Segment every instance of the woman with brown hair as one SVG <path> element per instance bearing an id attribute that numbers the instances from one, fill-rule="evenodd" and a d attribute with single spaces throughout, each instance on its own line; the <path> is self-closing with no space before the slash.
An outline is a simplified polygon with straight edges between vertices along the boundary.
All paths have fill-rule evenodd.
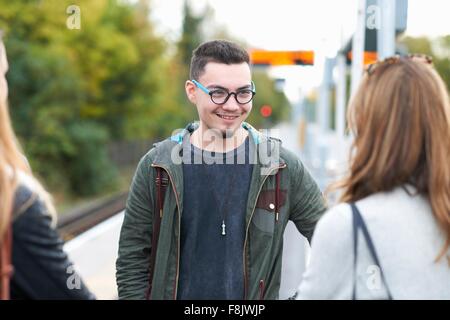
<path id="1" fill-rule="evenodd" d="M 71 264 L 62 248 L 63 243 L 53 226 L 55 211 L 48 194 L 41 185 L 34 177 L 28 164 L 20 149 L 19 145 L 12 128 L 7 106 L 8 87 L 5 76 L 8 70 L 8 64 L 5 48 L 2 41 L 0 29 L 0 299 L 90 299 L 95 298 L 85 286 L 82 281 L 76 282 L 75 289 L 70 281 L 78 276 L 72 272 Z"/>
<path id="2" fill-rule="evenodd" d="M 414 55 L 403 57 L 396 56 L 369 66 L 360 86 L 350 103 L 348 113 L 349 126 L 354 136 L 349 173 L 337 186 L 342 192 L 339 205 L 333 208 L 319 221 L 312 242 L 310 262 L 297 293 L 297 299 L 450 299 L 450 106 L 448 93 L 442 80 L 432 65 L 428 57 Z"/>

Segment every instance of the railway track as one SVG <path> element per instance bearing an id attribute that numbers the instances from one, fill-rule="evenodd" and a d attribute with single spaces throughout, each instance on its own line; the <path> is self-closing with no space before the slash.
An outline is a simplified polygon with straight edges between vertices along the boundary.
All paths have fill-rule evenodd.
<path id="1" fill-rule="evenodd" d="M 77 210 L 61 217 L 57 224 L 57 229 L 64 241 L 68 241 L 87 230 L 93 227 L 103 221 L 124 210 L 128 193 L 124 192 L 89 206 L 89 207 Z"/>

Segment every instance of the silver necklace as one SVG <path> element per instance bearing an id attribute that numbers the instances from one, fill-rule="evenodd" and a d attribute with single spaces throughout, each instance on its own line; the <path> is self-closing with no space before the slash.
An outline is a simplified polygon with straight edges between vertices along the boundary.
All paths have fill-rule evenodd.
<path id="1" fill-rule="evenodd" d="M 213 196 L 217 204 L 221 204 L 219 210 L 219 214 L 220 212 L 222 216 L 221 231 L 221 235 L 224 236 L 226 235 L 226 223 L 228 211 L 229 203 L 226 198 L 223 199 L 222 204 L 219 200 L 219 197 L 217 193 L 217 190 L 213 189 Z M 232 169 L 231 172 L 231 178 L 227 189 L 225 193 L 224 192 L 225 197 L 229 195 L 230 194 L 236 180 L 236 175 Z M 215 165 L 226 165 L 226 153 L 222 153 L 222 164 L 212 164 Z M 213 181 L 212 176 L 206 170 L 209 181 Z M 232 150 L 233 154 L 233 157 L 235 157 L 237 148 Z M 206 151 L 211 154 L 212 152 Z M 235 160 L 237 159 L 233 159 L 233 161 Z"/>
<path id="2" fill-rule="evenodd" d="M 224 199 L 222 204 L 220 210 L 222 214 L 221 235 L 224 236 L 226 235 L 226 219 L 228 211 L 228 208 L 226 199 Z M 235 174 L 232 170 L 232 174 L 228 189 L 225 195 L 229 195 L 234 185 L 236 179 Z M 227 152 L 221 153 L 222 155 L 222 165 L 227 165 L 226 162 L 227 156 L 226 158 Z M 233 164 L 235 164 L 235 157 L 237 153 L 237 148 L 238 150 L 239 146 L 231 151 L 228 152 L 233 152 Z M 213 195 L 217 203 L 219 204 L 219 198 L 217 194 L 216 190 L 213 190 Z M 246 152 L 247 152 L 245 144 L 247 140 L 246 136 L 243 142 L 245 151 Z M 212 178 L 206 170 L 208 178 L 212 182 Z M 210 155 L 213 152 L 205 150 L 202 149 L 202 153 L 207 151 Z M 216 163 L 215 165 L 221 165 Z"/>
<path id="3" fill-rule="evenodd" d="M 231 178 L 229 181 L 228 187 L 226 191 L 225 196 L 221 204 L 221 206 L 220 210 L 222 214 L 221 235 L 224 236 L 226 235 L 226 222 L 227 216 L 229 209 L 229 205 L 231 201 L 227 201 L 229 200 L 225 198 L 229 195 L 230 195 L 232 188 L 234 187 L 235 179 L 236 174 L 231 169 Z M 214 190 L 214 195 L 216 199 L 217 203 L 219 203 L 219 198 L 217 194 L 216 190 Z M 224 154 L 224 161 L 226 156 Z M 234 156 L 234 150 L 233 152 L 233 158 Z M 222 164 L 225 165 L 227 164 Z"/>

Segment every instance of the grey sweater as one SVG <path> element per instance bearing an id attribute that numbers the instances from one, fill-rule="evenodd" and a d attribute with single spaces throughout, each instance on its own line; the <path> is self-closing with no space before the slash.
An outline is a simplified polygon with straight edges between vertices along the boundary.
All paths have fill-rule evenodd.
<path id="1" fill-rule="evenodd" d="M 403 188 L 397 188 L 391 192 L 375 194 L 356 202 L 371 235 L 393 299 L 450 299 L 450 250 L 438 262 L 434 262 L 444 243 L 444 234 L 435 219 L 427 199 L 418 195 L 411 196 Z M 313 237 L 310 262 L 304 274 L 298 290 L 298 299 L 351 299 L 353 290 L 353 257 L 352 218 L 351 209 L 348 204 L 341 204 L 329 210 L 319 222 Z M 386 290 L 364 241 L 360 233 L 359 237 L 357 269 L 357 299 L 387 299 Z"/>

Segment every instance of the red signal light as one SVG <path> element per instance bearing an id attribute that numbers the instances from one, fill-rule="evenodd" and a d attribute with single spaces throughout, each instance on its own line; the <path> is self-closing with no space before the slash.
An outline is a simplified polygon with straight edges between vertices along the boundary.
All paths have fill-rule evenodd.
<path id="1" fill-rule="evenodd" d="M 262 116 L 266 118 L 270 116 L 271 116 L 272 112 L 272 107 L 268 105 L 264 105 L 260 108 L 260 112 Z"/>

